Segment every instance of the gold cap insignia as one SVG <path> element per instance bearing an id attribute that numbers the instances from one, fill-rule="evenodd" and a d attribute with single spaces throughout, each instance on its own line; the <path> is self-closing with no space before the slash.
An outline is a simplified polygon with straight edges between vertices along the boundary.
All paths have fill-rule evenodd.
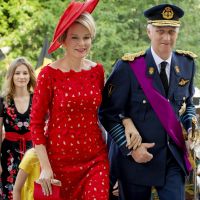
<path id="1" fill-rule="evenodd" d="M 184 86 L 190 81 L 182 78 L 181 78 L 178 84 L 180 85 L 178 86 Z"/>
<path id="2" fill-rule="evenodd" d="M 165 7 L 165 8 L 161 14 L 162 14 L 163 18 L 168 20 L 173 18 L 174 14 L 174 13 L 171 7 Z"/>
<path id="3" fill-rule="evenodd" d="M 175 69 L 176 73 L 180 73 L 180 69 L 179 66 L 175 66 Z"/>
<path id="4" fill-rule="evenodd" d="M 149 74 L 152 75 L 154 74 L 154 68 L 153 67 L 149 67 Z"/>

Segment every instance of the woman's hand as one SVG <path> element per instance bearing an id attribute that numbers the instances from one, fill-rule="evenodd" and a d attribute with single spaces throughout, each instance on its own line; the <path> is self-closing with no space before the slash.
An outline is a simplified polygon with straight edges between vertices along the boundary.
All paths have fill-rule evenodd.
<path id="1" fill-rule="evenodd" d="M 41 171 L 39 179 L 37 182 L 40 184 L 41 184 L 44 195 L 46 195 L 48 196 L 52 194 L 51 179 L 53 179 L 53 173 L 50 162 L 48 157 L 47 152 L 45 145 L 41 144 L 39 145 L 35 145 L 35 150 L 39 159 L 41 168 Z"/>
<path id="2" fill-rule="evenodd" d="M 134 150 L 141 145 L 142 139 L 139 133 L 133 123 L 131 119 L 129 118 L 125 118 L 127 119 L 123 119 L 123 124 L 125 128 L 125 133 L 127 144 L 128 149 L 132 149 Z"/>
<path id="3" fill-rule="evenodd" d="M 44 195 L 48 195 L 46 196 L 52 195 L 52 190 L 51 181 L 53 178 L 53 172 L 51 168 L 46 168 L 48 169 L 42 169 L 41 172 L 39 179 L 38 183 L 39 182 L 41 184 Z"/>

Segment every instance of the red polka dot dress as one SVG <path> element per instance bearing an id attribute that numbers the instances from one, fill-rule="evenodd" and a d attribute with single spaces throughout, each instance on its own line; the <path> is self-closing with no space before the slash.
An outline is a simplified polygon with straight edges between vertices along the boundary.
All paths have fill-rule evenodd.
<path id="1" fill-rule="evenodd" d="M 54 178 L 61 180 L 62 184 L 61 193 L 64 200 L 108 200 L 109 178 L 109 168 L 106 145 L 103 139 L 101 131 L 98 124 L 98 108 L 101 102 L 101 95 L 104 83 L 104 73 L 102 65 L 98 64 L 89 70 L 63 72 L 58 69 L 51 68 L 50 66 L 46 66 L 39 74 L 33 100 L 31 118 L 31 131 L 34 144 L 42 144 L 46 145 L 49 158 L 54 174 Z M 45 119 L 47 115 L 47 110 L 49 116 L 47 128 L 45 135 L 44 134 Z"/>

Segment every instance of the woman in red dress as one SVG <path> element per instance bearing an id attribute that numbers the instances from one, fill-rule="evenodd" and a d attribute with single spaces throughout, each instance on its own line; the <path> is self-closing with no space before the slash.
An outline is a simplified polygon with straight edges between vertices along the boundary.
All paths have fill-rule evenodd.
<path id="1" fill-rule="evenodd" d="M 34 94 L 31 117 L 31 130 L 33 142 L 40 161 L 41 167 L 40 182 L 45 195 L 51 195 L 52 191 L 51 182 L 53 178 L 58 179 L 62 182 L 61 191 L 61 198 L 67 200 L 108 200 L 109 178 L 109 168 L 106 145 L 103 139 L 101 131 L 98 124 L 98 115 L 97 111 L 101 102 L 101 95 L 104 84 L 104 70 L 101 64 L 90 61 L 86 57 L 91 47 L 92 40 L 95 35 L 95 25 L 92 16 L 88 13 L 91 13 L 99 0 L 89 0 L 83 3 L 74 1 L 70 4 L 61 17 L 54 34 L 53 40 L 49 49 L 49 53 L 54 52 L 61 44 L 66 51 L 64 57 L 50 64 L 43 68 L 38 77 L 37 84 Z M 44 135 L 45 119 L 48 114 L 48 121 L 47 128 Z"/>

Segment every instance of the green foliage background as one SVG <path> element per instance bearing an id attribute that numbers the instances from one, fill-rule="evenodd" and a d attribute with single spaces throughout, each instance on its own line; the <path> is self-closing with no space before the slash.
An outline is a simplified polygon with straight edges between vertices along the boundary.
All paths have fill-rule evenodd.
<path id="1" fill-rule="evenodd" d="M 93 14 L 97 25 L 97 35 L 94 41 L 93 47 L 89 56 L 90 59 L 103 63 L 103 64 L 108 75 L 109 74 L 113 64 L 117 58 L 121 57 L 124 53 L 131 52 L 136 52 L 140 50 L 144 50 L 149 47 L 149 41 L 146 34 L 146 20 L 143 15 L 143 11 L 154 5 L 162 3 L 170 3 L 175 4 L 183 8 L 185 12 L 185 15 L 182 20 L 182 23 L 176 48 L 186 50 L 192 51 L 198 55 L 200 51 L 200 14 L 200 0 L 175 0 L 171 1 L 155 0 L 100 0 L 98 5 Z M 51 40 L 55 26 L 60 16 L 71 0 L 0 0 L 0 48 L 8 46 L 12 49 L 6 54 L 6 59 L 0 61 L 0 87 L 5 76 L 6 68 L 11 61 L 13 59 L 19 56 L 26 56 L 32 63 L 34 67 L 36 65 L 38 56 L 39 56 L 44 39 L 47 36 Z M 195 84 L 200 87 L 200 77 L 199 66 L 200 62 L 197 58 L 197 70 Z M 62 49 L 60 49 L 52 54 L 54 60 L 63 54 Z"/>

